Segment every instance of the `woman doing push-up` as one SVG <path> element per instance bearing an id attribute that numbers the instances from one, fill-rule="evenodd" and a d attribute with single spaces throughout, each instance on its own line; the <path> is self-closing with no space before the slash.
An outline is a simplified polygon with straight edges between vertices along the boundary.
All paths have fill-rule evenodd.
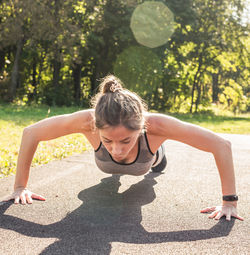
<path id="1" fill-rule="evenodd" d="M 32 199 L 46 200 L 45 198 L 28 190 L 27 186 L 31 162 L 39 142 L 54 139 L 58 137 L 74 133 L 83 133 L 95 151 L 95 160 L 98 167 L 103 171 L 110 174 L 145 175 L 148 171 L 159 172 L 163 171 L 166 166 L 167 162 L 163 143 L 168 139 L 179 141 L 204 151 L 212 153 L 215 159 L 221 179 L 222 193 L 222 206 L 209 207 L 200 211 L 202 212 L 212 212 L 208 217 L 218 219 L 225 215 L 228 221 L 233 217 L 243 220 L 237 213 L 236 208 L 238 198 L 236 194 L 234 170 L 231 146 L 230 142 L 210 131 L 195 125 L 180 121 L 175 118 L 163 114 L 147 112 L 146 106 L 139 96 L 129 90 L 125 89 L 121 81 L 113 75 L 109 75 L 104 78 L 100 85 L 100 92 L 92 99 L 93 109 L 84 110 L 73 113 L 47 118 L 25 128 L 23 134 L 18 158 L 14 188 L 14 192 L 6 200 L 14 199 L 14 203 L 32 203 Z"/>

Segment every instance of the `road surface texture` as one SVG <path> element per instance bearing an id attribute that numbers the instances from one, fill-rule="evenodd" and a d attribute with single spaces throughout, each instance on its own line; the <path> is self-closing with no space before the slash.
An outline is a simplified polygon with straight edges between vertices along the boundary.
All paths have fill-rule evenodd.
<path id="1" fill-rule="evenodd" d="M 200 151 L 184 144 L 170 140 L 165 142 L 168 165 L 163 174 L 155 174 L 150 172 L 144 176 L 114 176 L 103 173 L 95 165 L 93 150 L 80 155 L 76 155 L 60 161 L 54 161 L 46 165 L 32 169 L 28 187 L 33 191 L 46 197 L 46 202 L 34 201 L 32 205 L 15 205 L 11 202 L 1 202 L 0 207 L 0 255 L 69 254 L 96 254 L 100 255 L 131 254 L 153 255 L 168 254 L 226 254 L 241 255 L 250 254 L 250 226 L 249 222 L 250 202 L 250 135 L 223 135 L 232 142 L 237 184 L 237 192 L 239 196 L 238 209 L 240 215 L 246 219 L 242 221 L 233 219 L 229 222 L 224 218 L 218 221 L 208 218 L 208 214 L 201 214 L 200 209 L 208 206 L 221 205 L 221 188 L 218 172 L 212 154 Z M 0 199 L 13 192 L 14 175 L 0 180 Z"/>

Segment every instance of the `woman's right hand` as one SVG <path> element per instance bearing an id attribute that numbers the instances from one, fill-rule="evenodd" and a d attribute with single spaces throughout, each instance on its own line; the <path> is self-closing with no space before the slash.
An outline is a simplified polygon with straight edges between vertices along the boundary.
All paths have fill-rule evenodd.
<path id="1" fill-rule="evenodd" d="M 10 196 L 6 197 L 3 201 L 8 201 L 13 199 L 15 204 L 19 204 L 20 201 L 21 203 L 22 204 L 27 204 L 25 203 L 32 204 L 34 198 L 35 199 L 45 201 L 45 198 L 42 196 L 32 192 L 27 189 L 28 188 L 17 188 Z"/>

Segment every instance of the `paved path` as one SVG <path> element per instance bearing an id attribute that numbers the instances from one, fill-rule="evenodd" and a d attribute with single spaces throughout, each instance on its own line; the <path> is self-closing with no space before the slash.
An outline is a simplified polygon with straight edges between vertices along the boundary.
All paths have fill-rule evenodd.
<path id="1" fill-rule="evenodd" d="M 219 221 L 208 219 L 206 214 L 199 213 L 200 208 L 220 204 L 220 183 L 214 160 L 211 154 L 203 152 L 177 142 L 169 141 L 165 143 L 168 161 L 168 166 L 163 174 L 157 174 L 149 173 L 144 176 L 114 176 L 103 173 L 95 166 L 93 152 L 89 152 L 59 161 L 55 161 L 43 166 L 32 169 L 29 185 L 31 190 L 43 195 L 48 199 L 44 202 L 36 201 L 31 205 L 14 205 L 9 202 L 0 204 L 0 255 L 69 254 L 98 254 L 102 255 L 115 254 L 214 254 L 250 254 L 250 226 L 249 222 L 250 202 L 250 136 L 238 135 L 223 135 L 232 141 L 239 198 L 238 210 L 245 221 L 234 220 L 227 222 L 224 218 Z M 14 176 L 0 180 L 0 198 L 9 194 L 13 188 Z"/>

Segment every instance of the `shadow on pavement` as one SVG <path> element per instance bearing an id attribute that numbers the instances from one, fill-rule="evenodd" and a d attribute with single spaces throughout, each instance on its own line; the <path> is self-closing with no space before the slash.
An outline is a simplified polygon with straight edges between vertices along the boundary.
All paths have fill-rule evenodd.
<path id="1" fill-rule="evenodd" d="M 8 202 L 0 204 L 0 228 L 13 230 L 23 235 L 41 238 L 56 238 L 60 239 L 44 249 L 41 254 L 111 254 L 111 242 L 118 242 L 138 244 L 142 244 L 172 242 L 183 242 L 201 240 L 220 237 L 228 235 L 233 227 L 234 223 L 234 219 L 228 222 L 224 219 L 220 220 L 216 225 L 211 228 L 206 230 L 202 229 L 164 232 L 147 232 L 141 224 L 142 218 L 141 207 L 152 202 L 155 198 L 155 193 L 153 187 L 157 182 L 155 178 L 158 174 L 150 173 L 145 175 L 143 180 L 133 185 L 123 193 L 117 193 L 120 186 L 120 176 L 113 176 L 102 179 L 99 184 L 84 190 L 79 193 L 78 198 L 84 202 L 80 207 L 70 213 L 62 220 L 53 224 L 47 225 L 43 225 L 23 220 L 19 218 L 3 214 L 13 202 Z"/>

